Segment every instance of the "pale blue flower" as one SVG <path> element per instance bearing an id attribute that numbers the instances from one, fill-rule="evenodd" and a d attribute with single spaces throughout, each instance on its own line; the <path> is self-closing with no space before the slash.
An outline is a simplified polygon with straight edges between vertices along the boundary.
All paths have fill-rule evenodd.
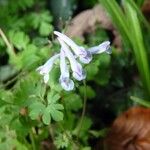
<path id="1" fill-rule="evenodd" d="M 97 46 L 92 47 L 87 50 L 88 51 L 92 54 L 99 54 L 105 52 L 109 54 L 111 53 L 110 42 L 108 41 L 106 41 Z"/>
<path id="2" fill-rule="evenodd" d="M 64 90 L 69 91 L 73 90 L 74 86 L 74 84 L 73 80 L 72 80 L 68 77 L 70 76 L 68 67 L 66 63 L 65 56 L 65 51 L 64 53 L 63 48 L 61 48 L 60 57 L 60 70 L 61 74 L 59 80 L 59 81 L 61 85 Z"/>
<path id="3" fill-rule="evenodd" d="M 59 82 L 64 90 L 69 91 L 73 90 L 74 88 L 74 83 L 72 79 L 70 77 L 69 67 L 66 62 L 66 59 L 68 59 L 70 65 L 71 71 L 72 69 L 72 74 L 75 79 L 79 81 L 83 80 L 86 78 L 86 74 L 81 64 L 77 61 L 79 57 L 80 62 L 87 64 L 92 60 L 92 55 L 97 54 L 99 54 L 105 52 L 109 54 L 111 53 L 110 44 L 110 42 L 108 41 L 103 42 L 103 43 L 97 46 L 92 47 L 86 50 L 85 49 L 84 47 L 79 46 L 68 37 L 65 35 L 57 31 L 54 31 L 54 35 L 55 34 L 59 37 L 57 38 L 60 43 L 61 46 L 60 53 L 53 56 L 43 65 L 37 68 L 37 71 L 42 75 L 43 75 L 44 82 L 47 83 L 49 79 L 49 73 L 52 69 L 55 61 L 56 59 L 60 58 L 60 70 L 61 74 L 60 75 Z"/>
<path id="4" fill-rule="evenodd" d="M 53 56 L 45 63 L 45 64 L 41 66 L 36 69 L 40 74 L 44 76 L 43 79 L 44 77 L 44 83 L 47 83 L 49 79 L 49 72 L 52 70 L 53 66 L 53 65 L 55 61 L 60 55 L 61 54 L 57 54 Z"/>
<path id="5" fill-rule="evenodd" d="M 80 46 L 79 46 L 68 37 L 65 35 L 57 31 L 54 31 L 55 36 L 56 35 L 62 40 L 69 46 L 70 46 L 73 51 L 78 58 L 79 56 L 79 59 L 82 63 L 87 64 L 92 60 L 92 56 L 90 52 L 85 50 L 85 48 Z"/>
<path id="6" fill-rule="evenodd" d="M 73 72 L 73 76 L 76 80 L 80 81 L 85 79 L 86 77 L 85 71 L 83 69 L 80 63 L 79 64 L 70 50 L 69 48 L 64 42 L 61 38 L 58 38 L 59 41 L 63 50 L 64 51 L 66 56 L 69 60 L 71 68 Z"/>

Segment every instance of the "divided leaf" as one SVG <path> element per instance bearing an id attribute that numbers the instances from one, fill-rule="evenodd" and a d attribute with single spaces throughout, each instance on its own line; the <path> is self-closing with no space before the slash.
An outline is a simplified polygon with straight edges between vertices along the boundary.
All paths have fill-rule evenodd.
<path id="1" fill-rule="evenodd" d="M 27 46 L 30 40 L 28 36 L 29 35 L 24 34 L 26 33 L 21 31 L 14 32 L 16 31 L 11 31 L 10 30 L 9 35 L 10 40 L 15 47 L 19 50 L 25 49 Z"/>
<path id="2" fill-rule="evenodd" d="M 37 119 L 40 115 L 42 115 L 45 108 L 44 104 L 43 104 L 40 102 L 36 102 L 34 103 L 29 107 L 30 111 L 29 115 L 31 118 L 31 119 L 35 120 L 33 119 Z"/>

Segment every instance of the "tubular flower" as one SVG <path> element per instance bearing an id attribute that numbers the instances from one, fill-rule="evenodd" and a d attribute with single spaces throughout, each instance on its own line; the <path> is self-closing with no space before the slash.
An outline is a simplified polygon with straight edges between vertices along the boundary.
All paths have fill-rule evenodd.
<path id="1" fill-rule="evenodd" d="M 49 79 L 49 72 L 52 70 L 54 62 L 60 55 L 61 54 L 57 54 L 53 56 L 45 63 L 45 64 L 37 68 L 36 70 L 39 71 L 40 74 L 44 76 L 43 79 L 44 77 L 44 83 L 47 83 Z"/>
<path id="2" fill-rule="evenodd" d="M 90 63 L 92 59 L 92 55 L 97 54 L 99 54 L 105 52 L 109 54 L 111 53 L 110 48 L 110 42 L 108 41 L 106 41 L 101 44 L 97 46 L 92 47 L 86 50 L 84 47 L 79 46 L 68 37 L 65 35 L 57 31 L 54 31 L 54 34 L 58 36 L 57 38 L 61 46 L 60 53 L 53 56 L 43 65 L 37 68 L 37 70 L 42 76 L 43 74 L 44 82 L 45 83 L 47 83 L 49 79 L 49 74 L 53 67 L 55 60 L 59 58 L 60 60 L 60 70 L 61 74 L 60 75 L 59 82 L 63 89 L 67 91 L 70 91 L 74 89 L 74 83 L 72 79 L 70 77 L 69 67 L 66 62 L 66 59 L 68 59 L 71 68 L 72 74 L 72 75 L 76 80 L 80 81 L 85 79 L 86 78 L 86 74 L 82 66 L 77 60 L 78 57 L 81 63 L 87 64 Z"/>
<path id="3" fill-rule="evenodd" d="M 64 90 L 69 91 L 73 90 L 74 86 L 74 82 L 69 78 L 69 72 L 68 67 L 65 60 L 65 53 L 61 47 L 60 58 L 60 68 L 61 74 L 59 80 L 59 81 L 61 85 Z"/>
<path id="4" fill-rule="evenodd" d="M 71 68 L 73 72 L 73 76 L 76 80 L 80 81 L 86 78 L 86 76 L 85 72 L 82 67 L 80 63 L 78 63 L 74 56 L 69 49 L 69 48 L 64 42 L 64 41 L 59 38 L 57 38 L 59 41 L 62 47 L 62 48 L 66 55 L 69 60 L 71 67 Z"/>
<path id="5" fill-rule="evenodd" d="M 108 41 L 106 41 L 101 44 L 97 46 L 92 47 L 87 50 L 89 52 L 92 54 L 99 54 L 105 52 L 109 54 L 111 54 L 110 42 Z"/>
<path id="6" fill-rule="evenodd" d="M 70 46 L 73 51 L 78 58 L 79 56 L 79 59 L 82 63 L 87 64 L 92 60 L 92 56 L 90 52 L 85 50 L 85 48 L 80 46 L 79 46 L 68 37 L 65 35 L 57 31 L 54 31 L 55 36 L 56 35 L 62 40 L 69 46 Z"/>

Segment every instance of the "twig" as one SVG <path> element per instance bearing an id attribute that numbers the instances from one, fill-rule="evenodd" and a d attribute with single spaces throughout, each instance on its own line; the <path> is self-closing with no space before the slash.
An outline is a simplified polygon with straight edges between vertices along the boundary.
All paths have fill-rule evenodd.
<path id="1" fill-rule="evenodd" d="M 9 41 L 8 40 L 6 36 L 0 27 L 0 34 L 6 45 L 8 49 L 8 51 L 7 51 L 9 55 L 15 57 L 16 55 L 13 47 Z"/>
<path id="2" fill-rule="evenodd" d="M 19 73 L 11 79 L 2 85 L 2 87 L 6 88 L 8 86 L 14 82 L 20 77 L 25 74 L 22 72 L 21 72 Z"/>

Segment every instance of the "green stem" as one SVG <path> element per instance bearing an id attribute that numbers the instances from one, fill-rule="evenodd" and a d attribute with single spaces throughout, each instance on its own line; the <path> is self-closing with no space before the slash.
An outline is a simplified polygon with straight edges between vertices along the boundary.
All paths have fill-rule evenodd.
<path id="1" fill-rule="evenodd" d="M 16 56 L 13 46 L 11 45 L 6 36 L 0 27 L 0 35 L 5 43 L 8 49 L 7 50 L 9 56 L 15 58 Z"/>
<path id="2" fill-rule="evenodd" d="M 2 85 L 2 87 L 6 88 L 8 86 L 14 82 L 19 78 L 23 76 L 24 74 L 24 72 L 21 72 L 19 73 L 11 79 L 7 81 L 7 82 Z"/>
<path id="3" fill-rule="evenodd" d="M 36 146 L 34 136 L 32 129 L 31 130 L 29 134 L 32 146 L 32 149 L 35 150 L 36 150 Z"/>
<path id="4" fill-rule="evenodd" d="M 78 126 L 77 139 L 79 137 L 82 126 L 84 117 L 85 117 L 86 107 L 87 98 L 86 85 L 86 80 L 83 81 L 84 87 L 84 96 L 83 107 L 80 121 Z"/>
<path id="5" fill-rule="evenodd" d="M 54 133 L 51 123 L 49 126 L 49 132 L 51 136 L 53 143 L 54 141 Z"/>

